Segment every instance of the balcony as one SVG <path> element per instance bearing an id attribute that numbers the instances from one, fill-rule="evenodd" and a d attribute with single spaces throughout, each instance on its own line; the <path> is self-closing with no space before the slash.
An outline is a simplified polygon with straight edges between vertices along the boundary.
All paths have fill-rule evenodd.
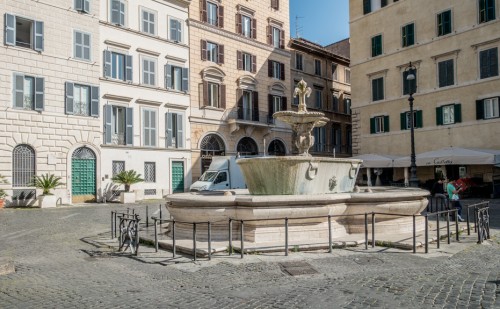
<path id="1" fill-rule="evenodd" d="M 240 129 L 244 129 L 249 135 L 254 130 L 258 128 L 268 129 L 270 126 L 274 126 L 274 120 L 271 114 L 253 109 L 243 108 L 235 108 L 231 109 L 228 109 L 223 117 L 223 120 L 226 120 L 230 126 L 230 132 L 234 133 Z"/>

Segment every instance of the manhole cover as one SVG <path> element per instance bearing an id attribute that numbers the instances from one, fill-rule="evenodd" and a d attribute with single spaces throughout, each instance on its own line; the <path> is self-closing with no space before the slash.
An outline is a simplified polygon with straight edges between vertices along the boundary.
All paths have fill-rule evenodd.
<path id="1" fill-rule="evenodd" d="M 362 265 L 373 264 L 382 264 L 383 262 L 382 260 L 374 257 L 357 257 L 353 260 L 358 264 Z"/>
<path id="2" fill-rule="evenodd" d="M 281 266 L 282 271 L 292 276 L 305 275 L 315 274 L 319 273 L 308 263 L 303 261 L 294 261 L 290 262 L 286 262 L 280 263 L 280 268 Z"/>

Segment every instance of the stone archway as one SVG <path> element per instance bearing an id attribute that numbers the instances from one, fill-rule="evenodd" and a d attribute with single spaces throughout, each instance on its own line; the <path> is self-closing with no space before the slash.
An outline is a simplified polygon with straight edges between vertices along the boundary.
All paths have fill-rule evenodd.
<path id="1" fill-rule="evenodd" d="M 216 134 L 207 134 L 202 140 L 200 145 L 201 155 L 201 173 L 207 170 L 210 165 L 213 156 L 221 156 L 225 155 L 225 146 L 224 142 L 221 137 Z"/>
<path id="2" fill-rule="evenodd" d="M 243 137 L 238 143 L 237 147 L 237 151 L 241 156 L 258 155 L 258 147 L 256 142 L 252 138 L 248 137 Z"/>
<path id="3" fill-rule="evenodd" d="M 73 152 L 71 163 L 72 193 L 72 202 L 77 203 L 95 201 L 96 199 L 96 155 L 89 147 L 80 147 Z"/>
<path id="4" fill-rule="evenodd" d="M 281 140 L 275 139 L 273 140 L 272 140 L 268 147 L 267 152 L 268 155 L 281 156 L 285 156 L 286 154 L 286 149 L 285 145 Z"/>

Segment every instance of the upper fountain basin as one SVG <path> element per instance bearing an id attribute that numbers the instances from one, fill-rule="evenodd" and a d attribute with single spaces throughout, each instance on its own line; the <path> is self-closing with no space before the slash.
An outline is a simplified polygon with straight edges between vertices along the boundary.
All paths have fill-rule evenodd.
<path id="1" fill-rule="evenodd" d="M 291 124 L 315 123 L 315 127 L 324 126 L 329 120 L 328 118 L 324 117 L 324 113 L 318 112 L 306 112 L 284 111 L 273 113 L 273 117 L 281 121 Z"/>

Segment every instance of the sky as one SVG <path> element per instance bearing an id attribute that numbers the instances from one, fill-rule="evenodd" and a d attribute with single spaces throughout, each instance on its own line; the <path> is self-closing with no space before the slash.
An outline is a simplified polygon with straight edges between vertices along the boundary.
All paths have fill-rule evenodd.
<path id="1" fill-rule="evenodd" d="M 297 37 L 296 30 L 299 29 L 300 37 L 324 46 L 341 40 L 349 37 L 349 0 L 290 0 L 290 31 L 293 38 Z"/>

